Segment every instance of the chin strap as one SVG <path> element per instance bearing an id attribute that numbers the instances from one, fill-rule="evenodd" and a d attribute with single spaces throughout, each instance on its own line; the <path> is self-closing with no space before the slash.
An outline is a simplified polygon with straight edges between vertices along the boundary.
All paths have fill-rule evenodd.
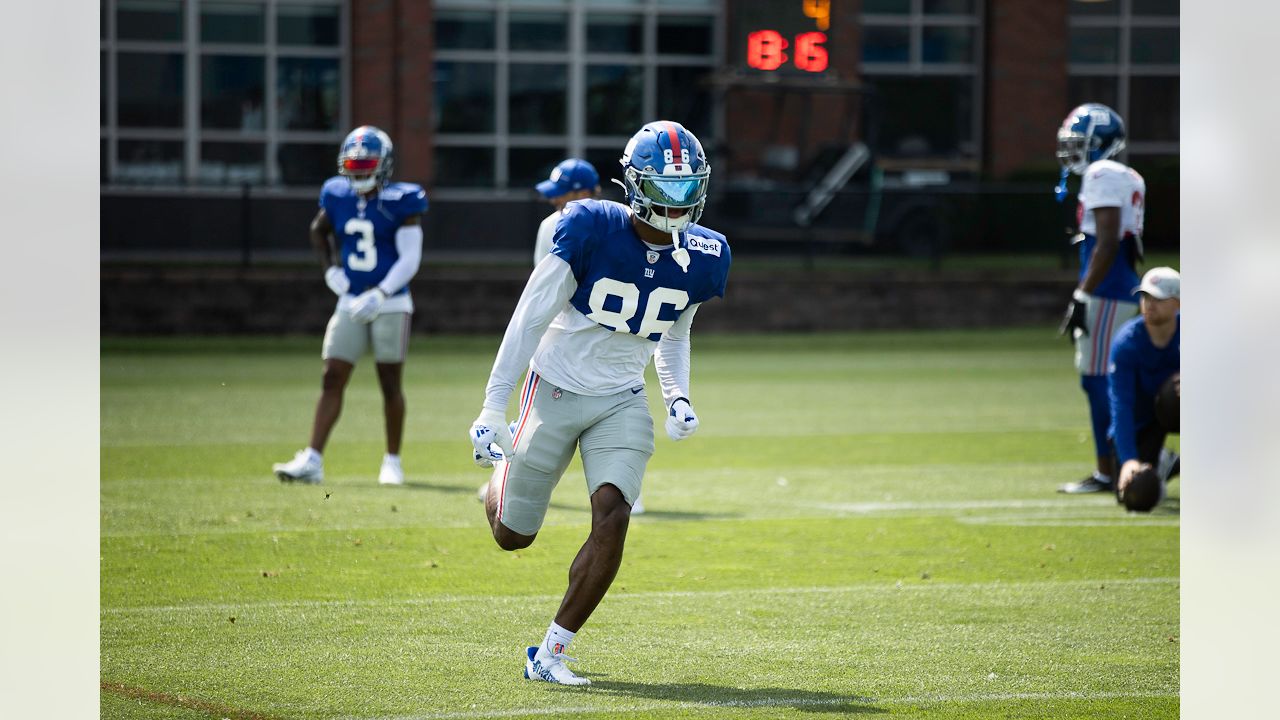
<path id="1" fill-rule="evenodd" d="M 679 237 L 679 231 L 673 229 L 671 232 L 674 249 L 672 255 L 673 258 L 681 268 L 684 273 L 688 273 L 688 267 L 690 263 L 690 257 L 687 249 L 680 246 Z"/>
<path id="2" fill-rule="evenodd" d="M 1054 188 L 1056 201 L 1061 203 L 1065 200 L 1068 191 L 1067 186 L 1067 181 L 1070 171 L 1068 167 L 1063 167 L 1061 173 L 1058 184 Z"/>

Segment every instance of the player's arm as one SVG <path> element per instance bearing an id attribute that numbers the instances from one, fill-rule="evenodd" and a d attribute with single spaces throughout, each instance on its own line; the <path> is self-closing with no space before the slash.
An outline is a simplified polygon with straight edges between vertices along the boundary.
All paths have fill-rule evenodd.
<path id="1" fill-rule="evenodd" d="M 413 215 L 405 218 L 395 234 L 395 241 L 398 257 L 389 269 L 385 277 L 378 283 L 377 288 L 387 296 L 394 294 L 406 286 L 419 269 L 421 262 L 423 241 L 424 237 L 419 215 Z"/>
<path id="2" fill-rule="evenodd" d="M 689 399 L 690 375 L 690 336 L 692 320 L 700 304 L 694 304 L 686 309 L 660 339 L 655 354 L 655 369 L 658 376 L 667 412 L 666 427 L 669 437 L 677 441 L 687 438 L 696 431 L 699 422 Z"/>
<path id="3" fill-rule="evenodd" d="M 505 417 L 508 401 L 521 374 L 525 369 L 549 325 L 563 308 L 577 287 L 577 282 L 568 264 L 558 256 L 548 255 L 534 269 L 512 315 L 495 359 L 486 388 L 482 411 L 471 427 L 469 435 L 475 450 L 477 463 L 482 466 L 501 459 L 512 451 L 512 440 Z M 500 452 L 493 452 L 494 444 Z"/>
<path id="4" fill-rule="evenodd" d="M 1112 417 L 1114 440 L 1120 472 L 1118 487 L 1123 488 L 1139 467 L 1134 410 L 1137 394 L 1137 367 L 1129 351 L 1117 342 L 1111 347 L 1112 366 L 1108 374 L 1108 391 Z M 1125 339 L 1122 334 L 1117 341 Z"/>
<path id="5" fill-rule="evenodd" d="M 1119 253 L 1120 241 L 1119 233 L 1121 214 L 1119 206 L 1112 207 L 1094 207 L 1093 212 L 1096 225 L 1095 230 L 1096 244 L 1087 269 L 1078 289 L 1090 294 L 1102 283 Z"/>
<path id="6" fill-rule="evenodd" d="M 326 270 L 332 266 L 342 266 L 341 258 L 336 245 L 333 233 L 334 229 L 331 221 L 324 209 L 321 208 L 311 222 L 309 227 L 311 244 L 321 264 L 322 269 Z"/>

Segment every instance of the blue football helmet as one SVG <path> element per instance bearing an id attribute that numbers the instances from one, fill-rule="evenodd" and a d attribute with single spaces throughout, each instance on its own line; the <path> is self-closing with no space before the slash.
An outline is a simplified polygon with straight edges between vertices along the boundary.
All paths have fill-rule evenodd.
<path id="1" fill-rule="evenodd" d="M 383 184 L 391 175 L 394 163 L 393 144 L 387 133 L 372 125 L 365 125 L 352 130 L 343 141 L 337 157 L 338 173 L 347 178 L 355 192 L 363 194 L 371 191 Z"/>
<path id="2" fill-rule="evenodd" d="M 1109 158 L 1117 154 L 1125 147 L 1126 135 L 1124 124 L 1119 114 L 1107 106 L 1097 103 L 1087 103 L 1074 108 L 1063 122 L 1057 134 L 1057 157 L 1064 170 L 1082 176 L 1089 165 L 1096 161 Z"/>
<path id="3" fill-rule="evenodd" d="M 623 187 L 628 205 L 640 220 L 665 233 L 679 232 L 698 221 L 705 207 L 710 171 L 710 166 L 699 140 L 680 124 L 672 121 L 655 121 L 645 125 L 629 141 L 620 160 L 623 170 Z M 672 218 L 671 210 L 682 211 Z"/>

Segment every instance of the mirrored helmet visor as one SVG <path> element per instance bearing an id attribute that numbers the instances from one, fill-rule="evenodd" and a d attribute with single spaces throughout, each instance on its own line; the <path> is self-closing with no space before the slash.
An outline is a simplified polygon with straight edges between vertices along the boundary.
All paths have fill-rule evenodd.
<path id="1" fill-rule="evenodd" d="M 706 192 L 708 178 L 704 175 L 700 177 L 692 176 L 679 177 L 645 176 L 640 179 L 638 185 L 640 192 L 655 204 L 671 207 L 689 207 L 697 204 Z"/>

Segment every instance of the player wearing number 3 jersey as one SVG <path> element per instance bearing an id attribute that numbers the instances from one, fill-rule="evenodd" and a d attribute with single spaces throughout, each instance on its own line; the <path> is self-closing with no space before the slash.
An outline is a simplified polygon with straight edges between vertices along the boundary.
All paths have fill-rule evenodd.
<path id="1" fill-rule="evenodd" d="M 589 683 L 566 668 L 564 650 L 604 596 L 620 565 L 632 505 L 640 493 L 645 466 L 654 449 L 654 430 L 644 386 L 644 369 L 654 357 L 664 403 L 667 434 L 675 441 L 689 437 L 699 425 L 689 398 L 689 339 L 692 320 L 701 303 L 723 295 L 732 256 L 723 235 L 696 224 L 705 204 L 710 168 L 697 138 L 676 122 L 658 121 L 644 126 L 630 141 L 621 160 L 628 205 L 585 199 L 570 203 L 557 223 L 551 253 L 537 264 L 517 305 L 493 365 L 481 413 L 470 431 L 478 463 L 495 465 L 485 504 L 494 538 L 503 549 L 516 550 L 532 544 L 542 524 L 553 488 L 579 448 L 592 508 L 592 531 L 570 568 L 568 589 L 541 645 L 526 649 L 525 678 L 574 685 Z M 505 412 L 519 376 L 529 368 L 519 399 L 518 418 L 509 430 Z"/>
<path id="2" fill-rule="evenodd" d="M 419 268 L 423 236 L 419 217 L 428 209 L 425 191 L 416 184 L 389 181 L 394 159 L 390 137 L 376 127 L 362 126 L 352 131 L 344 141 L 337 156 L 339 175 L 328 180 L 321 189 L 318 212 L 311 225 L 311 238 L 325 272 L 326 285 L 339 297 L 321 346 L 324 369 L 321 398 L 317 403 L 310 444 L 290 461 L 272 467 L 280 481 L 318 483 L 323 479 L 322 452 L 340 413 L 344 390 L 356 362 L 371 346 L 384 401 L 387 447 L 378 478 L 381 485 L 403 484 L 400 454 L 405 408 L 401 382 L 413 306 L 408 284 Z"/>

